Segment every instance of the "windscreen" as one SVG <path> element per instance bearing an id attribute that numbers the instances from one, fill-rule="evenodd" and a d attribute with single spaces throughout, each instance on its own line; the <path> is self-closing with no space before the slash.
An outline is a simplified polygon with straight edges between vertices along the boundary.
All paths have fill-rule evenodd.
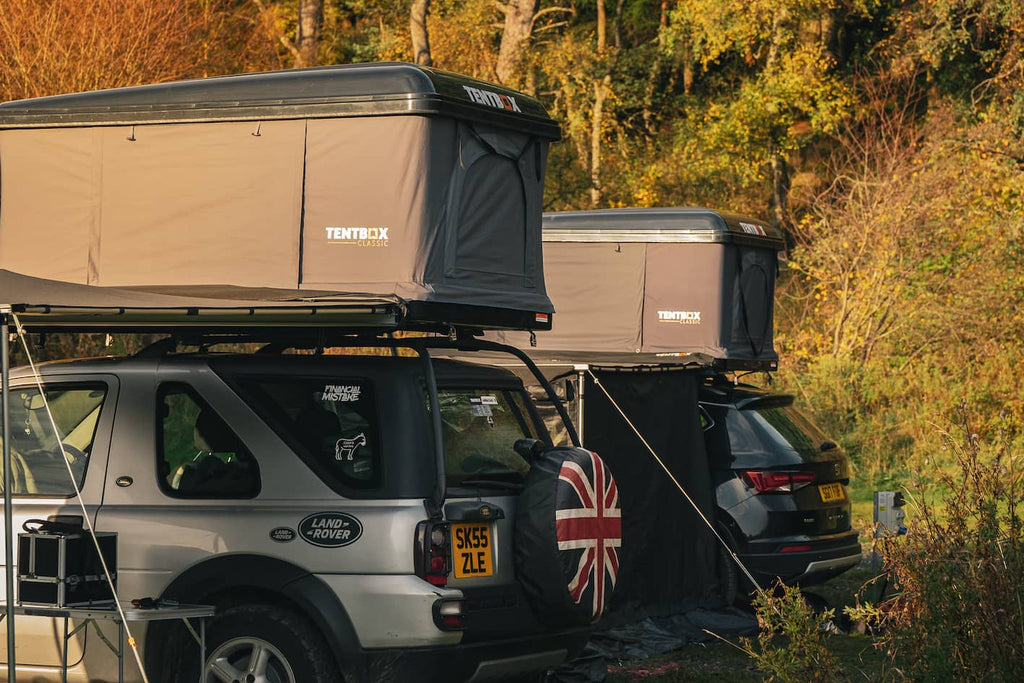
<path id="1" fill-rule="evenodd" d="M 522 484 L 530 466 L 512 447 L 518 439 L 527 438 L 541 439 L 526 407 L 526 400 L 522 392 L 505 389 L 440 389 L 439 394 L 445 462 L 446 483 L 450 487 L 484 485 L 488 483 L 503 483 Z"/>

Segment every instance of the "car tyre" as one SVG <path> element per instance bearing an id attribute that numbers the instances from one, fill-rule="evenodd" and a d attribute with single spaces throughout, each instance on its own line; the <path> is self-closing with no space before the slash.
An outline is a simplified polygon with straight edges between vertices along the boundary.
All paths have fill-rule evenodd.
<path id="1" fill-rule="evenodd" d="M 562 477 L 565 467 L 588 480 L 583 488 L 588 491 L 599 490 L 595 500 L 587 499 L 583 506 L 592 510 L 602 505 L 602 514 L 620 521 L 619 499 L 614 479 L 599 456 L 582 448 L 556 447 L 534 459 L 517 507 L 514 561 L 519 582 L 536 615 L 549 628 L 563 628 L 588 625 L 597 620 L 607 607 L 618 573 L 618 548 L 621 541 L 621 527 L 617 539 L 605 538 L 598 550 L 608 555 L 593 559 L 593 573 L 601 573 L 600 580 L 591 581 L 584 571 L 586 554 L 595 550 L 568 543 L 563 547 L 558 517 L 560 513 L 582 509 L 578 491 L 569 483 L 576 475 Z M 574 583 L 578 589 L 575 598 L 572 591 Z"/>
<path id="2" fill-rule="evenodd" d="M 738 568 L 730 553 L 724 546 L 719 545 L 719 575 L 722 597 L 726 607 L 731 607 L 736 605 L 739 599 L 739 577 Z"/>
<path id="3" fill-rule="evenodd" d="M 324 639 L 310 622 L 292 609 L 271 604 L 240 604 L 227 607 L 213 617 L 206 630 L 206 659 L 201 680 L 205 683 L 250 683 L 257 680 L 272 683 L 337 683 L 342 680 Z M 178 661 L 174 672 L 163 679 L 176 682 L 196 681 L 197 649 L 194 642 L 187 647 L 181 647 L 181 643 L 170 644 L 169 648 L 185 655 L 180 657 L 169 656 L 164 661 Z"/>

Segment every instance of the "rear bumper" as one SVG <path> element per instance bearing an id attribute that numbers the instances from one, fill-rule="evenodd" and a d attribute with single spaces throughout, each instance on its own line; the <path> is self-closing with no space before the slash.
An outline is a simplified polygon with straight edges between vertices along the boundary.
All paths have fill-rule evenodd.
<path id="1" fill-rule="evenodd" d="M 540 623 L 533 614 L 518 584 L 458 589 L 435 587 L 412 575 L 328 575 L 321 578 L 341 596 L 357 637 L 358 643 L 333 642 L 345 683 L 445 683 L 499 681 L 552 668 L 581 652 L 590 636 L 590 627 L 553 630 Z M 455 604 L 464 618 L 462 627 L 446 631 L 440 619 L 441 605 Z"/>
<path id="2" fill-rule="evenodd" d="M 548 632 L 515 638 L 444 647 L 366 650 L 363 664 L 358 671 L 344 671 L 345 680 L 355 683 L 366 683 L 415 681 L 419 683 L 481 683 L 506 680 L 514 677 L 543 672 L 580 653 L 590 637 L 590 628 L 553 632 Z"/>
<path id="3" fill-rule="evenodd" d="M 858 564 L 863 554 L 856 531 L 842 533 L 819 538 L 797 537 L 766 539 L 751 543 L 738 556 L 762 586 L 770 586 L 777 578 L 788 584 L 799 583 L 804 586 L 823 582 L 840 574 Z M 779 552 L 779 549 L 788 545 L 810 545 L 810 550 L 797 552 Z"/>

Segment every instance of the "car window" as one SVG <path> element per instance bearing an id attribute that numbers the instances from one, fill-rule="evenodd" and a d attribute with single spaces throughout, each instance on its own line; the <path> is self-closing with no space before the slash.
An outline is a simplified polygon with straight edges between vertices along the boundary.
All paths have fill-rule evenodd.
<path id="1" fill-rule="evenodd" d="M 368 488 L 379 486 L 381 478 L 381 451 L 376 407 L 371 382 L 362 378 L 317 376 L 313 377 L 246 377 L 236 379 L 240 393 L 312 466 L 317 473 L 349 487 Z"/>
<path id="2" fill-rule="evenodd" d="M 82 486 L 93 445 L 97 424 L 106 394 L 106 387 L 101 384 L 45 386 L 45 403 L 37 387 L 12 389 L 10 405 L 11 415 L 10 429 L 13 484 L 12 493 L 17 494 L 67 497 L 75 492 L 68 469 L 68 463 L 77 486 Z M 52 424 L 46 409 L 47 402 L 53 418 Z M 53 429 L 53 423 L 57 428 L 57 435 Z"/>
<path id="3" fill-rule="evenodd" d="M 194 390 L 183 384 L 163 384 L 158 393 L 158 407 L 161 417 L 159 421 L 158 452 L 159 483 L 165 493 L 173 497 L 188 498 L 250 498 L 258 494 L 260 487 L 258 466 L 250 452 L 239 438 L 215 412 L 198 397 Z"/>
<path id="4" fill-rule="evenodd" d="M 439 394 L 445 462 L 446 481 L 449 486 L 457 486 L 464 482 L 479 480 L 494 480 L 522 482 L 530 465 L 512 449 L 515 441 L 522 438 L 539 438 L 527 411 L 524 397 L 521 392 L 506 390 L 473 389 L 446 390 L 440 389 Z"/>
<path id="5" fill-rule="evenodd" d="M 805 457 L 811 457 L 820 452 L 821 445 L 828 440 L 813 423 L 791 405 L 769 405 L 744 410 L 730 411 L 728 431 L 731 449 L 734 454 L 756 452 L 794 451 Z"/>

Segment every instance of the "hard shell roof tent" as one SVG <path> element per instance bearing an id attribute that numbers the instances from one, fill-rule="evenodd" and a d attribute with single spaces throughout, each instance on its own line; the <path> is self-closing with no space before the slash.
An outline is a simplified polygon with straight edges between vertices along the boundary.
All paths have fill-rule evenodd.
<path id="1" fill-rule="evenodd" d="M 778 252 L 784 248 L 782 233 L 761 221 L 702 208 L 631 208 L 549 213 L 543 215 L 544 256 L 548 290 L 559 311 L 559 324 L 550 332 L 539 335 L 533 357 L 608 364 L 631 363 L 697 363 L 729 370 L 776 368 L 778 357 L 773 345 L 773 302 Z M 512 333 L 503 336 L 510 341 L 518 338 Z"/>
<path id="2" fill-rule="evenodd" d="M 273 304 L 283 316 L 306 315 L 309 325 L 328 324 L 328 309 L 361 305 L 405 327 L 448 325 L 547 330 L 553 309 L 545 291 L 540 239 L 541 203 L 548 145 L 560 137 L 560 129 L 534 98 L 495 85 L 411 64 L 379 63 L 240 75 L 47 97 L 0 104 L 0 292 L 23 313 L 94 309 L 96 326 L 167 321 L 170 309 L 237 319 Z M 88 320 L 77 313 L 63 318 L 62 328 Z M 351 324 L 351 315 L 332 324 Z"/>

